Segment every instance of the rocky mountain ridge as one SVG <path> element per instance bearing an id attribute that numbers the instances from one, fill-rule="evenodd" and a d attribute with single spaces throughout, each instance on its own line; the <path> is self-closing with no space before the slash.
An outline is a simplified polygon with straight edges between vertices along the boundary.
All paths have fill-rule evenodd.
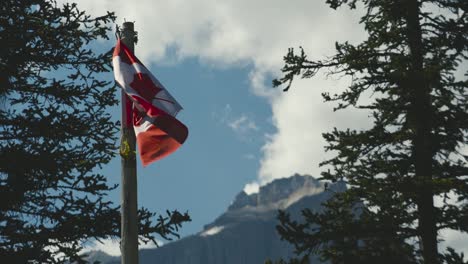
<path id="1" fill-rule="evenodd" d="M 198 233 L 168 244 L 156 249 L 150 249 L 140 250 L 140 263 L 144 264 L 155 263 L 180 264 L 188 263 L 193 264 L 238 264 L 263 263 L 268 258 L 272 259 L 287 258 L 293 256 L 293 247 L 279 238 L 275 228 L 278 223 L 276 218 L 278 210 L 285 210 L 290 213 L 293 218 L 298 218 L 302 209 L 307 207 L 316 210 L 320 210 L 321 205 L 332 193 L 344 190 L 345 185 L 340 183 L 332 184 L 325 191 L 323 183 L 310 176 L 302 176 L 297 174 L 288 178 L 278 179 L 261 187 L 258 192 L 249 195 L 242 191 L 237 195 L 225 213 L 216 218 L 212 223 L 205 225 L 204 229 Z M 100 262 L 103 264 L 120 263 L 118 256 Z"/>

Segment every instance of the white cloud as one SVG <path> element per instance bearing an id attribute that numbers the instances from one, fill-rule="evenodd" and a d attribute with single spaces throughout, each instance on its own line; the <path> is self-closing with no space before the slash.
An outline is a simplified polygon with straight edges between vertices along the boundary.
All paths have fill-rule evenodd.
<path id="1" fill-rule="evenodd" d="M 104 239 L 100 241 L 102 242 L 96 241 L 92 242 L 88 245 L 84 246 L 82 253 L 92 251 L 101 251 L 111 256 L 119 256 L 121 255 L 120 246 L 120 240 L 118 239 Z M 152 242 L 148 242 L 146 245 L 140 239 L 139 249 L 145 249 L 154 248 L 158 247 Z M 164 244 L 161 240 L 157 240 L 158 245 L 161 246 Z"/>
<path id="2" fill-rule="evenodd" d="M 220 109 L 216 109 L 216 111 L 212 111 L 212 118 L 218 122 L 222 124 L 227 124 L 232 117 L 232 108 L 230 104 L 226 104 L 223 109 L 219 110 Z"/>
<path id="3" fill-rule="evenodd" d="M 259 130 L 259 129 L 253 120 L 252 120 L 244 114 L 241 115 L 241 116 L 229 122 L 228 125 L 234 131 L 239 134 L 245 134 L 249 132 L 250 131 L 255 131 Z"/>
<path id="4" fill-rule="evenodd" d="M 230 0 L 222 1 L 208 0 L 186 1 L 179 0 L 171 1 L 140 0 L 137 5 L 130 1 L 116 0 L 80 0 L 80 7 L 100 15 L 106 10 L 114 10 L 120 20 L 135 21 L 135 27 L 139 34 L 140 41 L 136 47 L 136 51 L 140 59 L 145 62 L 162 63 L 172 60 L 181 60 L 188 57 L 195 57 L 204 63 L 224 67 L 241 67 L 248 64 L 252 66 L 252 70 L 248 76 L 253 93 L 266 99 L 271 105 L 273 115 L 272 120 L 277 129 L 275 133 L 268 135 L 268 141 L 263 148 L 263 156 L 260 161 L 259 180 L 264 183 L 276 178 L 291 176 L 295 172 L 319 175 L 318 163 L 324 159 L 322 133 L 335 126 L 358 126 L 366 121 L 366 117 L 359 117 L 353 114 L 333 114 L 330 105 L 325 105 L 320 96 L 321 91 L 339 88 L 347 85 L 346 80 L 331 80 L 325 81 L 323 77 L 295 82 L 290 92 L 282 94 L 281 89 L 273 89 L 270 84 L 272 76 L 279 76 L 283 64 L 282 59 L 289 47 L 303 46 L 311 59 L 317 59 L 333 53 L 335 41 L 355 41 L 364 37 L 362 26 L 357 26 L 359 15 L 356 11 L 350 11 L 345 8 L 335 11 L 331 9 L 322 1 L 297 0 L 292 4 L 286 1 L 276 0 Z M 231 128 L 236 129 L 247 126 L 254 130 L 258 126 L 242 115 L 230 120 Z M 174 52 L 168 53 L 169 48 Z"/>
<path id="5" fill-rule="evenodd" d="M 444 230 L 442 231 L 441 232 L 441 236 L 444 241 L 439 244 L 439 248 L 440 252 L 445 251 L 446 247 L 450 247 L 454 248 L 457 252 L 464 252 L 465 254 L 465 260 L 467 260 L 467 256 L 466 255 L 468 252 L 468 234 L 453 230 Z"/>
<path id="6" fill-rule="evenodd" d="M 233 110 L 230 104 L 226 104 L 224 108 L 220 111 L 216 111 L 212 113 L 213 118 L 217 120 L 222 124 L 226 125 L 242 139 L 245 139 L 245 137 L 252 132 L 259 131 L 259 128 L 255 122 L 252 117 L 244 113 L 237 115 Z"/>
<path id="7" fill-rule="evenodd" d="M 244 188 L 243 191 L 248 195 L 255 193 L 258 193 L 259 191 L 260 186 L 258 182 L 250 182 L 252 183 L 247 183 Z"/>
<path id="8" fill-rule="evenodd" d="M 101 251 L 111 256 L 118 256 L 121 254 L 120 249 L 120 240 L 114 239 L 104 239 L 106 240 L 101 240 L 101 242 L 97 241 L 93 242 L 90 246 L 86 246 L 83 251 L 91 251 L 89 250 L 97 251 Z"/>

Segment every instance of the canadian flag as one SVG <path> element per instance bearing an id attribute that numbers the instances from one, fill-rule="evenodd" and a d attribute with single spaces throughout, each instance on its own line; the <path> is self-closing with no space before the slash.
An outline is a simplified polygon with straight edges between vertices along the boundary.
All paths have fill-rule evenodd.
<path id="1" fill-rule="evenodd" d="M 133 102 L 133 126 L 135 131 L 139 153 L 143 164 L 145 166 L 170 154 L 179 148 L 185 141 L 188 135 L 188 128 L 174 117 L 182 108 L 179 103 L 175 100 L 163 86 L 119 39 L 113 53 L 113 64 L 115 80 Z"/>

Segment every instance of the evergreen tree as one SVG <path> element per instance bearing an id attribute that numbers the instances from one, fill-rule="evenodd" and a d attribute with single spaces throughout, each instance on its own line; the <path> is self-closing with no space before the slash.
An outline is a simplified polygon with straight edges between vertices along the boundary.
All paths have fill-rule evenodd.
<path id="1" fill-rule="evenodd" d="M 82 261 L 79 252 L 83 241 L 120 236 L 120 207 L 106 200 L 107 193 L 117 187 L 108 185 L 105 176 L 95 172 L 117 154 L 116 139 L 118 125 L 105 110 L 118 103 L 115 97 L 115 88 L 111 75 L 106 75 L 107 80 L 102 79 L 104 73 L 110 71 L 111 52 L 97 53 L 90 49 L 90 45 L 97 39 L 106 39 L 115 16 L 112 12 L 99 17 L 92 17 L 79 10 L 75 4 L 58 5 L 54 0 L 3 0 L 0 6 L 0 95 L 2 99 L 0 106 L 0 259 L 2 263 L 61 263 L 67 261 Z M 176 236 L 181 223 L 191 220 L 188 215 L 174 211 L 153 221 L 154 213 L 142 208 L 139 212 L 139 230 L 145 241 L 154 240 L 154 235 L 158 234 L 165 238 Z"/>
<path id="2" fill-rule="evenodd" d="M 315 251 L 325 260 L 330 260 L 334 263 L 440 263 L 442 259 L 449 263 L 462 263 L 462 257 L 450 248 L 444 255 L 438 249 L 440 231 L 446 229 L 468 233 L 468 156 L 461 151 L 467 146 L 468 125 L 467 78 L 455 76 L 457 70 L 462 70 L 468 59 L 468 0 L 326 0 L 332 9 L 346 4 L 353 9 L 360 3 L 366 12 L 360 20 L 368 33 L 367 39 L 358 45 L 347 43 L 336 43 L 336 54 L 326 60 L 310 61 L 303 49 L 298 53 L 291 48 L 285 57 L 284 76 L 274 81 L 275 86 L 286 85 L 285 92 L 289 89 L 294 77 L 311 78 L 320 70 L 328 70 L 330 74 L 353 77 L 348 89 L 336 95 L 322 94 L 326 102 L 337 102 L 336 111 L 352 107 L 369 111 L 373 118 L 373 127 L 367 130 L 334 130 L 323 135 L 328 144 L 325 150 L 337 152 L 336 156 L 320 164 L 329 170 L 322 173 L 322 178 L 331 181 L 344 180 L 350 188 L 324 204 L 324 212 L 304 211 L 304 221 L 299 223 L 281 213 L 278 229 L 282 237 L 295 245 L 298 253 L 307 254 Z M 373 95 L 374 101 L 365 104 L 360 98 L 364 95 Z"/>

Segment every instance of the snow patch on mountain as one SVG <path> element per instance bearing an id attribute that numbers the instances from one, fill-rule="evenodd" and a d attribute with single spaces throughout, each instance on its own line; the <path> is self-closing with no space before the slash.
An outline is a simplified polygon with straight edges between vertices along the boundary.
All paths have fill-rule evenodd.
<path id="1" fill-rule="evenodd" d="M 203 237 L 210 236 L 217 234 L 223 230 L 224 228 L 224 226 L 216 226 L 212 227 L 207 230 L 204 231 L 199 235 Z"/>

